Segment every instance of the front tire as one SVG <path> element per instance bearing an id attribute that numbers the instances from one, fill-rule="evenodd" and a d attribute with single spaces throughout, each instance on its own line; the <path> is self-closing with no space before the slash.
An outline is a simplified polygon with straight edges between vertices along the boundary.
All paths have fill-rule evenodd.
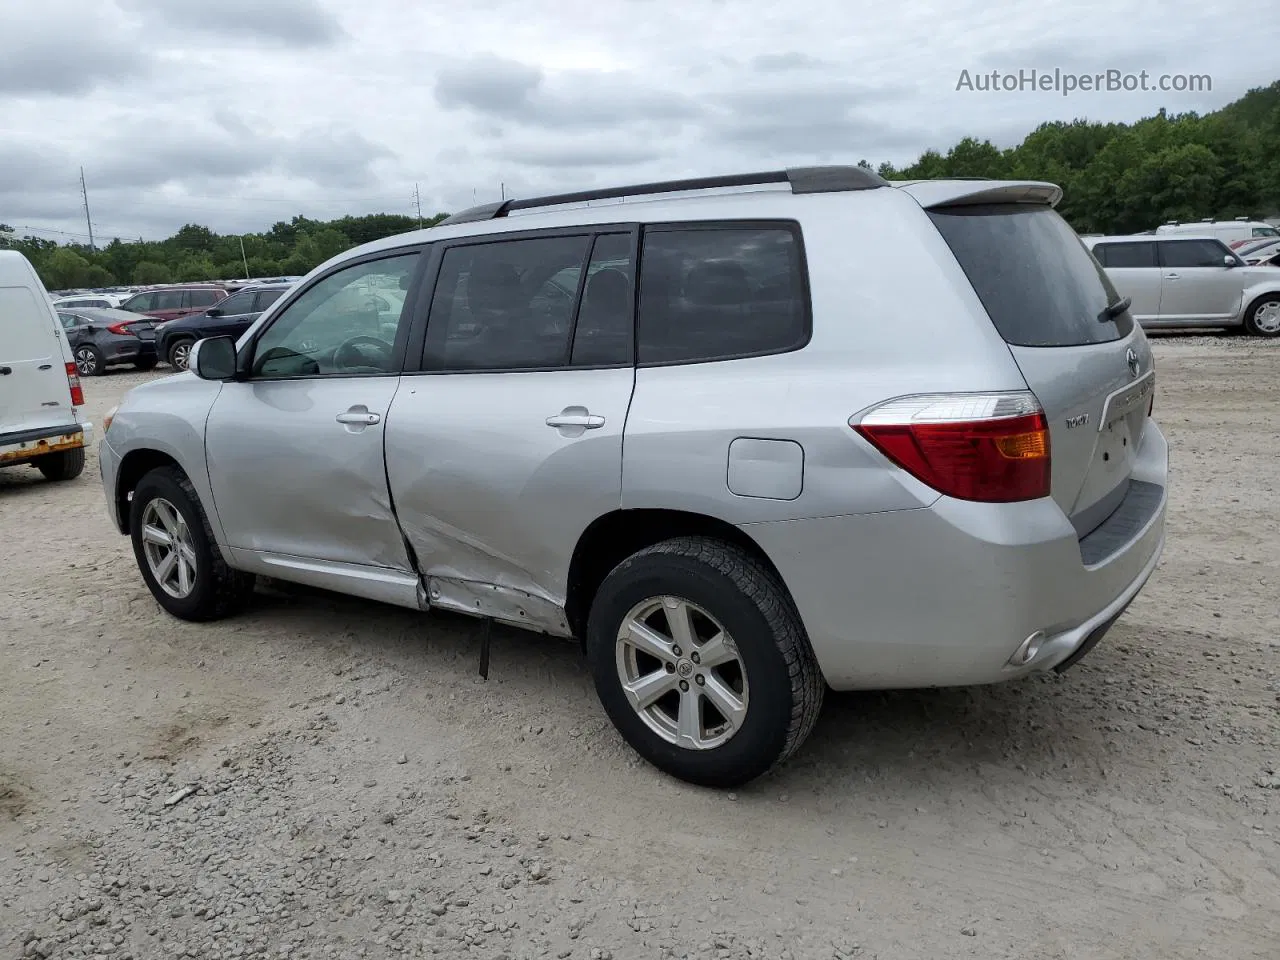
<path id="1" fill-rule="evenodd" d="M 1252 336 L 1269 337 L 1280 336 L 1280 294 L 1273 293 L 1264 295 L 1253 302 L 1248 308 L 1245 314 L 1244 325 L 1246 331 Z"/>
<path id="2" fill-rule="evenodd" d="M 254 576 L 229 568 L 216 544 L 207 518 L 194 487 L 179 469 L 163 466 L 146 474 L 138 483 L 131 502 L 130 527 L 135 557 L 144 580 L 160 606 L 179 619 L 200 622 L 224 618 L 239 609 L 252 591 Z"/>
<path id="3" fill-rule="evenodd" d="M 35 465 L 47 480 L 60 482 L 75 479 L 82 473 L 85 465 L 85 451 L 83 447 L 77 447 L 49 454 L 40 457 L 35 461 Z"/>
<path id="4" fill-rule="evenodd" d="M 746 783 L 788 759 L 813 730 L 826 688 L 797 612 L 776 576 L 759 561 L 736 546 L 713 539 L 692 537 L 668 540 L 632 555 L 607 576 L 593 600 L 587 627 L 587 655 L 601 703 L 622 736 L 646 760 L 671 775 L 694 784 L 722 788 Z"/>
<path id="5" fill-rule="evenodd" d="M 194 341 L 190 339 L 180 339 L 169 348 L 167 360 L 175 370 L 184 371 L 188 369 L 189 355 Z"/>

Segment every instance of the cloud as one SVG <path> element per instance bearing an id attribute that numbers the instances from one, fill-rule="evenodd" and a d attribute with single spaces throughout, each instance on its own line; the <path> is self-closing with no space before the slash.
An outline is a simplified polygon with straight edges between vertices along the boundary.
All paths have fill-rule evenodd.
<path id="1" fill-rule="evenodd" d="M 339 21 L 317 0 L 117 0 L 121 7 L 151 23 L 164 25 L 178 30 L 219 35 L 228 38 L 254 38 L 296 47 L 322 46 L 334 43 L 346 35 Z"/>
<path id="2" fill-rule="evenodd" d="M 929 146 L 945 151 L 966 134 L 1008 146 L 1047 120 L 1131 121 L 1160 109 L 1209 111 L 1276 77 L 1272 39 L 1265 30 L 1223 32 L 1221 10 L 1186 0 L 1168 0 L 1169 12 L 1153 20 L 1148 0 L 1073 0 L 1027 7 L 1015 19 L 983 0 L 910 0 L 858 10 L 843 0 L 809 0 L 802 16 L 759 0 L 648 0 L 625 3 L 543 0 L 532 17 L 527 0 L 434 4 L 385 0 L 0 0 L 5 56 L 0 59 L 0 220 L 83 234 L 78 168 L 84 164 L 97 233 L 160 238 L 188 221 L 227 231 L 257 230 L 298 213 L 320 218 L 377 211 L 411 213 L 415 184 L 432 213 L 509 196 L 530 196 L 609 185 L 823 162 L 910 162 Z M 1016 69 L 1023 66 L 1089 72 L 1111 68 L 1212 74 L 1209 94 L 986 94 L 955 91 L 960 70 Z"/>

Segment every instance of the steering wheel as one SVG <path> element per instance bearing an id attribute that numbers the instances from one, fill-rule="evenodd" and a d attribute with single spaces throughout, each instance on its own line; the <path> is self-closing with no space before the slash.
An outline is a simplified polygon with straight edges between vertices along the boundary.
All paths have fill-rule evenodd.
<path id="1" fill-rule="evenodd" d="M 379 338 L 365 335 L 360 335 L 349 338 L 338 346 L 333 353 L 333 361 L 335 366 L 346 369 L 355 368 L 375 368 L 381 370 L 388 370 L 393 350 L 393 345 Z M 376 348 L 380 355 L 375 360 L 356 348 L 362 345 L 366 345 Z"/>

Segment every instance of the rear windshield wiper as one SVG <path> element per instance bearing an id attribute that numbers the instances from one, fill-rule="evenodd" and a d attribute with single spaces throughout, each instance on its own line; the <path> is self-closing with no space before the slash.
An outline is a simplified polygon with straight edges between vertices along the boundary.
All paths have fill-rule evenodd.
<path id="1" fill-rule="evenodd" d="M 1131 298 L 1126 296 L 1105 308 L 1100 314 L 1098 318 L 1099 322 L 1110 322 L 1120 315 L 1128 311 L 1132 304 Z"/>

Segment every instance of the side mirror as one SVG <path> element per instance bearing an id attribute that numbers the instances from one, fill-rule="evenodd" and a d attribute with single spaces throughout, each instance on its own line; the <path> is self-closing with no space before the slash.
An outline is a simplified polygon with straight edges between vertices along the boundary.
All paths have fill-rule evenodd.
<path id="1" fill-rule="evenodd" d="M 213 317 L 221 316 L 223 313 L 222 309 L 218 307 L 213 307 L 206 310 L 206 315 Z"/>
<path id="2" fill-rule="evenodd" d="M 1232 268 L 1238 265 L 1238 261 L 1234 256 L 1228 255 L 1224 255 L 1223 261 L 1223 265 L 1228 268 Z"/>
<path id="3" fill-rule="evenodd" d="M 194 372 L 201 379 L 220 381 L 234 379 L 236 372 L 236 347 L 235 340 L 227 335 L 199 340 L 191 346 L 188 361 L 188 369 Z"/>

